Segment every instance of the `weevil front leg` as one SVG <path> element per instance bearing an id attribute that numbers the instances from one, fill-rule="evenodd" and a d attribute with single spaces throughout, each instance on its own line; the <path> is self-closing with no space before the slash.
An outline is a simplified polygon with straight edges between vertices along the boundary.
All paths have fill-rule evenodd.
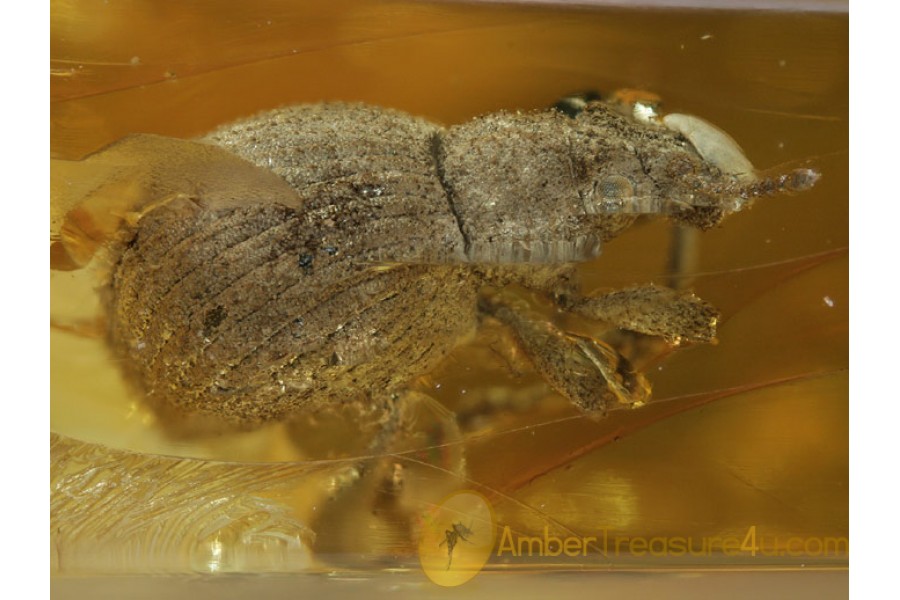
<path id="1" fill-rule="evenodd" d="M 644 403 L 649 397 L 650 387 L 644 376 L 634 370 L 628 360 L 611 347 L 597 340 L 564 331 L 547 320 L 512 288 L 484 291 L 479 302 L 481 312 L 501 322 L 511 331 L 519 345 L 538 371 L 550 385 L 584 411 L 601 417 L 611 409 L 635 406 Z"/>
<path id="2" fill-rule="evenodd" d="M 583 298 L 569 306 L 569 310 L 592 319 L 615 324 L 618 329 L 604 338 L 617 349 L 631 358 L 632 362 L 642 368 L 682 341 L 700 343 L 713 342 L 718 315 L 714 308 L 702 301 L 690 292 L 699 262 L 700 231 L 692 227 L 675 223 L 670 225 L 671 238 L 668 258 L 665 268 L 665 287 L 653 286 L 639 286 L 589 298 Z M 658 326 L 649 331 L 640 326 L 642 321 L 655 319 Z M 668 323 L 667 327 L 660 333 L 658 325 Z"/>
<path id="3" fill-rule="evenodd" d="M 708 343 L 714 340 L 720 315 L 717 309 L 691 292 L 675 290 L 670 288 L 650 284 L 636 286 L 591 297 L 565 299 L 565 308 L 578 314 L 607 323 L 616 328 L 662 338 L 674 346 L 682 343 Z"/>
<path id="4" fill-rule="evenodd" d="M 565 331 L 550 322 L 513 288 L 484 291 L 479 304 L 481 311 L 503 323 L 513 334 L 520 347 L 549 384 L 583 410 L 591 414 L 604 415 L 608 410 L 639 406 L 650 398 L 650 384 L 646 379 L 620 349 L 599 340 Z M 671 345 L 686 343 L 706 343 L 714 340 L 719 313 L 713 306 L 691 293 L 653 285 L 643 285 L 594 296 L 581 296 L 573 294 L 567 285 L 565 291 L 554 296 L 562 309 L 602 322 L 614 329 L 656 337 Z"/>

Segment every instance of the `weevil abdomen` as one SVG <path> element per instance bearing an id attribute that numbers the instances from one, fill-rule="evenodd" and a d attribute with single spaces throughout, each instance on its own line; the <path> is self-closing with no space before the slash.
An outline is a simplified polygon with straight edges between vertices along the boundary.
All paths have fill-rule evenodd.
<path id="1" fill-rule="evenodd" d="M 350 251 L 368 228 L 333 232 L 329 237 L 330 246 L 308 247 L 309 231 L 300 213 L 285 207 L 230 208 L 220 212 L 185 201 L 194 207 L 172 203 L 150 214 L 116 266 L 107 295 L 111 340 L 153 403 L 220 415 L 239 423 L 250 424 L 283 417 L 311 402 L 354 401 L 360 393 L 397 389 L 442 358 L 475 324 L 476 282 L 468 271 L 454 267 L 406 264 L 377 267 L 360 262 Z M 179 225 L 192 221 L 192 225 L 179 230 Z M 230 225 L 241 230 L 229 234 Z"/>
<path id="2" fill-rule="evenodd" d="M 431 146 L 436 127 L 411 117 L 373 108 L 328 105 L 288 109 L 219 130 L 207 139 L 284 178 L 296 192 L 296 205 L 258 203 L 221 207 L 200 197 L 174 200 L 142 217 L 134 238 L 123 251 L 112 276 L 108 300 L 111 337 L 153 402 L 223 415 L 237 422 L 258 422 L 282 417 L 311 401 L 349 400 L 355 394 L 396 389 L 435 364 L 475 325 L 476 274 L 457 265 L 465 261 L 462 237 L 443 190 Z"/>

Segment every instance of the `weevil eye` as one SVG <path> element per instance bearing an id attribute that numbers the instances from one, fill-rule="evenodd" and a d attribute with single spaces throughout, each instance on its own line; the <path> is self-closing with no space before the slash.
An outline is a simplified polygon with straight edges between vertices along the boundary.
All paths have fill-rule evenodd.
<path id="1" fill-rule="evenodd" d="M 599 190 L 604 200 L 612 201 L 626 199 L 632 197 L 634 193 L 634 189 L 632 184 L 626 177 L 615 175 L 607 177 L 600 181 L 599 186 Z"/>
<path id="2" fill-rule="evenodd" d="M 625 212 L 630 202 L 634 197 L 634 187 L 630 180 L 623 176 L 611 175 L 603 178 L 595 183 L 594 194 L 594 201 L 586 207 L 589 214 L 603 213 L 604 214 Z"/>

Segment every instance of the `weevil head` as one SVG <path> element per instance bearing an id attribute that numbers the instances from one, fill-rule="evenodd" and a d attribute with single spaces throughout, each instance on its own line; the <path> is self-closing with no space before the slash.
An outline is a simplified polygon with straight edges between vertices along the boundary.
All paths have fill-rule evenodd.
<path id="1" fill-rule="evenodd" d="M 656 128 L 658 135 L 650 137 L 645 145 L 638 150 L 645 169 L 663 199 L 662 212 L 676 222 L 704 229 L 718 225 L 728 214 L 739 211 L 747 204 L 748 197 L 743 188 L 757 180 L 756 170 L 736 141 L 723 130 L 698 117 L 676 113 L 667 115 L 648 125 Z"/>
<path id="2" fill-rule="evenodd" d="M 617 148 L 615 173 L 605 172 L 606 165 L 601 164 L 592 199 L 597 212 L 664 215 L 676 222 L 703 229 L 718 225 L 725 217 L 750 205 L 756 196 L 806 190 L 818 180 L 818 173 L 810 168 L 777 173 L 770 177 L 760 175 L 739 146 L 726 132 L 698 117 L 680 114 L 658 115 L 654 107 L 635 102 L 633 111 L 611 108 L 603 102 L 589 105 L 579 119 L 587 126 L 603 130 L 605 141 Z M 636 168 L 627 166 L 630 154 Z"/>
<path id="3" fill-rule="evenodd" d="M 737 184 L 737 179 L 723 173 L 703 159 L 686 144 L 682 146 L 673 140 L 672 146 L 662 151 L 657 147 L 639 151 L 645 174 L 651 181 L 658 200 L 655 207 L 658 212 L 676 222 L 702 229 L 707 229 L 719 224 L 727 214 L 739 209 L 740 204 L 730 197 L 730 190 Z"/>
<path id="4" fill-rule="evenodd" d="M 684 135 L 670 129 L 659 118 L 652 118 L 637 110 L 630 114 L 617 105 L 594 103 L 578 116 L 577 124 L 586 157 L 584 171 L 594 180 L 584 203 L 588 214 L 664 215 L 674 220 L 704 228 L 717 224 L 730 209 L 723 192 L 734 186 L 740 178 L 725 173 L 701 154 Z"/>
<path id="5" fill-rule="evenodd" d="M 675 222 L 705 230 L 718 225 L 729 215 L 749 208 L 757 197 L 797 193 L 812 188 L 821 176 L 817 170 L 805 167 L 788 170 L 777 170 L 771 174 L 760 174 L 754 170 L 738 171 L 701 156 L 694 146 L 687 142 L 683 151 L 672 151 L 660 158 L 653 157 L 646 160 L 647 170 L 662 199 L 659 211 Z"/>
<path id="6" fill-rule="evenodd" d="M 669 198 L 666 213 L 675 221 L 704 229 L 717 225 L 728 215 L 747 208 L 757 196 L 803 191 L 813 186 L 819 177 L 818 172 L 807 168 L 781 172 L 773 176 L 763 176 L 757 171 L 734 139 L 718 127 L 698 117 L 676 113 L 667 115 L 661 119 L 662 127 L 674 134 L 673 149 L 666 153 L 657 166 L 651 158 L 649 172 L 665 197 Z"/>

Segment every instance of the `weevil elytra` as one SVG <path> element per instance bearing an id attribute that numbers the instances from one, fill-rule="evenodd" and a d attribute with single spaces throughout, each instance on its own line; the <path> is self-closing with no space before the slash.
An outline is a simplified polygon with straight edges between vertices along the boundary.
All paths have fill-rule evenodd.
<path id="1" fill-rule="evenodd" d="M 661 337 L 672 343 L 711 341 L 719 315 L 715 308 L 690 293 L 647 285 L 593 297 L 581 294 L 573 265 L 597 256 L 605 244 L 646 213 L 702 229 L 713 227 L 760 195 L 806 189 L 818 178 L 814 171 L 801 168 L 774 178 L 759 177 L 732 139 L 709 123 L 687 115 L 656 116 L 645 109 L 627 115 L 610 102 L 590 101 L 569 116 L 555 110 L 491 114 L 448 128 L 396 111 L 355 104 L 321 104 L 280 108 L 222 127 L 196 142 L 175 142 L 149 136 L 130 137 L 99 153 L 139 153 L 144 146 L 178 145 L 147 167 L 137 210 L 119 218 L 111 268 L 104 294 L 110 343 L 153 405 L 162 411 L 212 415 L 245 427 L 352 400 L 375 403 L 402 394 L 410 381 L 433 368 L 486 315 L 504 324 L 547 382 L 583 410 L 602 416 L 608 409 L 640 405 L 650 395 L 648 382 L 612 346 L 562 330 L 536 316 L 510 286 L 520 286 L 543 295 L 559 307 L 628 330 Z M 69 219 L 62 239 L 89 238 L 77 220 Z"/>

